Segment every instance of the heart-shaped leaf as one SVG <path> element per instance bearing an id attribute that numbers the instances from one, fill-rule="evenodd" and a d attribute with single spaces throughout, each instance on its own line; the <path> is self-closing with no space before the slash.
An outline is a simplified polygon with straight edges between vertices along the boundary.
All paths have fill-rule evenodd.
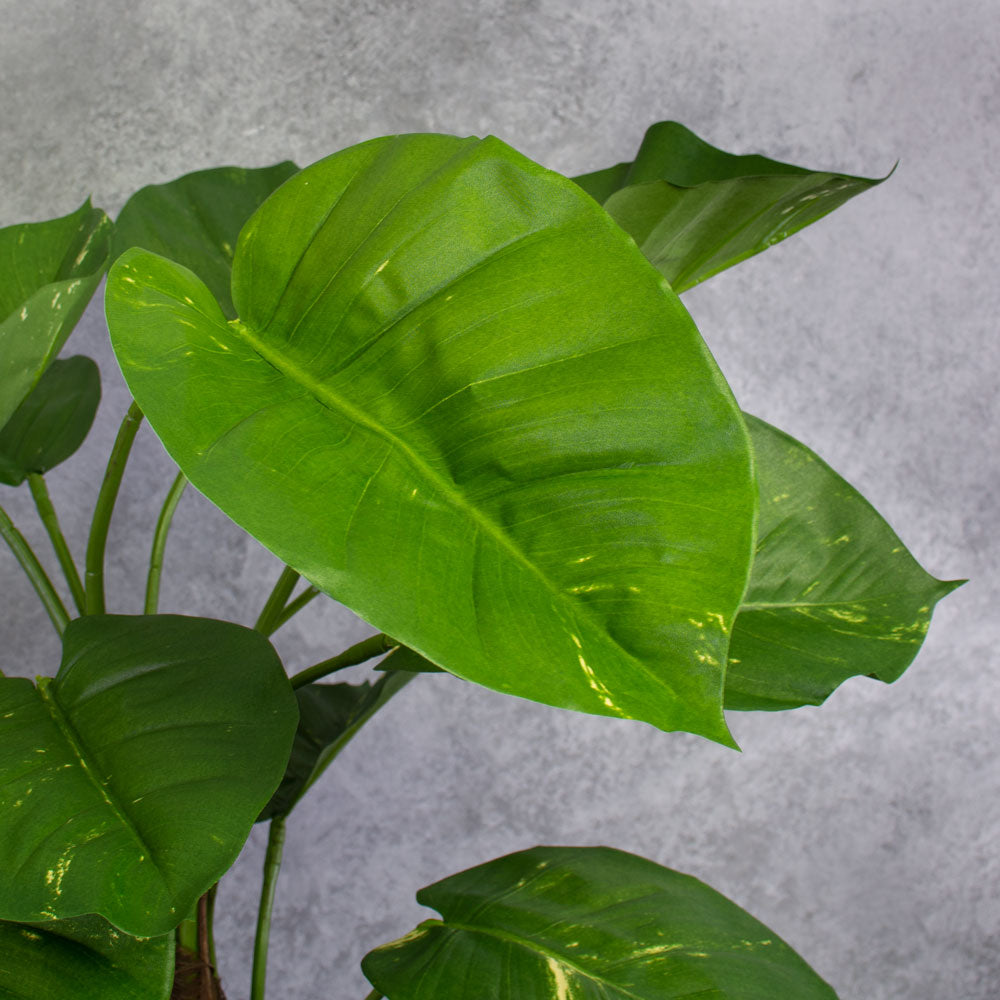
<path id="1" fill-rule="evenodd" d="M 758 541 L 748 589 L 733 629 L 726 683 L 726 708 L 779 710 L 822 702 L 838 685 L 851 676 L 868 675 L 890 683 L 898 678 L 914 658 L 926 634 L 934 604 L 964 581 L 939 581 L 924 571 L 889 526 L 868 502 L 807 447 L 765 422 L 746 415 L 756 457 L 760 496 Z"/>
<path id="2" fill-rule="evenodd" d="M 635 160 L 575 178 L 635 240 L 649 260 L 662 272 L 678 293 L 794 234 L 882 180 L 809 170 L 756 155 L 733 155 L 711 146 L 677 122 L 661 122 L 649 127 Z"/>
<path id="3" fill-rule="evenodd" d="M 532 163 L 499 141 L 419 135 L 381 138 L 336 154 L 291 178 L 263 205 L 241 234 L 233 271 L 233 297 L 241 318 L 228 324 L 207 289 L 188 271 L 152 254 L 132 250 L 117 262 L 108 284 L 107 309 L 115 350 L 132 392 L 171 455 L 197 488 L 288 564 L 384 632 L 458 675 L 504 692 L 586 712 L 632 718 L 729 742 L 720 707 L 727 633 L 744 586 L 750 556 L 754 495 L 747 436 L 729 391 L 687 312 L 624 234 L 578 187 Z"/>
<path id="4" fill-rule="evenodd" d="M 443 919 L 426 920 L 407 936 L 370 952 L 361 963 L 366 977 L 389 1000 L 439 1000 L 443 997 L 474 997 L 478 1000 L 688 1000 L 837 1000 L 833 991 L 779 937 L 735 904 L 697 879 L 662 867 L 644 858 L 607 848 L 539 847 L 500 858 L 450 877 L 419 891 L 417 901 L 438 911 Z"/>
<path id="5" fill-rule="evenodd" d="M 174 942 L 172 934 L 140 940 L 118 931 L 97 915 L 24 925 L 0 920 L 0 1000 L 166 1000 L 171 991 L 174 965 Z"/>
<path id="6" fill-rule="evenodd" d="M 252 169 L 236 167 L 223 167 L 193 172 L 168 183 L 143 187 L 129 199 L 116 221 L 112 245 L 112 262 L 130 247 L 141 247 L 180 263 L 198 275 L 214 295 L 228 318 L 236 317 L 230 290 L 232 262 L 239 233 L 247 220 L 273 190 L 299 170 L 293 162 L 286 161 L 270 167 Z"/>
<path id="7" fill-rule="evenodd" d="M 364 682 L 360 684 L 309 684 L 296 691 L 299 709 L 299 722 L 285 774 L 278 788 L 259 817 L 260 822 L 278 815 L 286 816 L 366 721 L 413 677 L 408 673 L 392 673 L 371 684 Z"/>
<path id="8" fill-rule="evenodd" d="M 52 362 L 35 387 L 22 402 L 0 432 L 0 482 L 17 487 L 30 473 L 45 473 L 73 455 L 86 438 L 94 419 L 101 397 L 100 373 L 95 363 L 85 356 L 76 356 Z"/>
<path id="9" fill-rule="evenodd" d="M 0 918 L 26 922 L 98 913 L 131 935 L 152 936 L 171 930 L 190 911 L 198 897 L 229 868 L 284 771 L 297 721 L 296 701 L 278 658 L 264 636 L 231 623 L 173 616 L 93 616 L 71 621 L 65 632 L 63 660 L 57 678 L 34 685 L 24 678 L 0 679 L 0 786 L 6 806 L 0 815 Z"/>
<path id="10" fill-rule="evenodd" d="M 74 214 L 41 223 L 22 224 L 0 229 L 0 426 L 4 425 L 34 386 L 64 344 L 99 283 L 107 260 L 111 223 L 102 210 L 91 207 L 89 199 Z"/>

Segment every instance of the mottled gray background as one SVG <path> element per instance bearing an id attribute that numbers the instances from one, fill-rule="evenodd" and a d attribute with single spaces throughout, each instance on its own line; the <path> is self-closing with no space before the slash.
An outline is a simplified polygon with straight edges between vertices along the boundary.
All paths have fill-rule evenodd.
<path id="1" fill-rule="evenodd" d="M 529 0 L 460 5 L 442 0 L 280 0 L 38 1 L 1 0 L 0 225 L 68 213 L 87 194 L 113 213 L 137 187 L 215 164 L 265 165 L 289 156 L 303 165 L 363 138 L 398 131 L 494 132 L 545 164 L 572 174 L 630 157 L 650 121 L 674 117 L 724 149 L 761 152 L 807 165 L 875 176 L 901 161 L 892 179 L 791 240 L 692 291 L 685 299 L 744 407 L 800 436 L 868 496 L 932 573 L 973 581 L 942 604 L 918 661 L 893 688 L 860 679 L 844 686 L 823 709 L 731 717 L 743 753 L 632 723 L 578 716 L 515 700 L 445 677 L 419 678 L 359 737 L 292 819 L 275 914 L 270 998 L 362 1000 L 361 955 L 420 920 L 414 890 L 457 869 L 540 842 L 615 845 L 704 878 L 782 934 L 847 1000 L 986 1000 L 1000 995 L 997 553 L 998 165 L 1000 161 L 1000 8 L 991 0 L 952 5 L 904 0 Z M 276 562 L 197 495 L 184 497 L 168 555 L 164 608 L 251 621 L 276 574 Z M 171 474 L 154 435 L 142 430 L 112 531 L 111 606 L 137 612 L 151 524 Z M 127 396 L 108 349 L 98 298 L 71 344 L 101 361 L 106 399 L 90 443 L 50 480 L 78 553 L 87 523 L 74 502 L 91 503 Z M 265 830 L 257 829 L 219 896 L 220 965 L 231 1000 L 247 997 L 252 930 Z M 9 555 L 0 552 L 5 619 L 2 669 L 29 674 L 55 671 L 58 643 Z M 278 637 L 290 669 L 298 669 L 367 634 L 364 623 L 318 602 Z M 41 549 L 46 546 L 24 497 L 6 489 L 2 501 Z"/>

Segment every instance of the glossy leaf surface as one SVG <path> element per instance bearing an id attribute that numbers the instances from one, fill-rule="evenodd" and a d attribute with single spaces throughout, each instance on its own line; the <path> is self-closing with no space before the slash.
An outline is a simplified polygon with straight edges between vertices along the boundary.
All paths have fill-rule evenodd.
<path id="1" fill-rule="evenodd" d="M 0 920 L 0 1000 L 166 1000 L 171 991 L 174 963 L 174 943 L 172 934 L 141 941 L 117 930 L 100 917 L 87 916 L 69 920 L 50 921 L 34 924 L 17 924 Z"/>
<path id="2" fill-rule="evenodd" d="M 790 236 L 881 181 L 828 172 L 813 171 L 756 155 L 733 155 L 713 147 L 676 122 L 660 122 L 649 128 L 635 160 L 574 178 L 576 182 L 602 205 L 632 238 L 678 293 Z"/>
<path id="3" fill-rule="evenodd" d="M 738 709 L 783 709 L 822 702 L 841 682 L 854 675 L 868 675 L 890 683 L 898 678 L 914 658 L 926 634 L 934 604 L 961 583 L 939 581 L 924 571 L 885 521 L 860 494 L 803 444 L 749 414 L 746 418 L 756 456 L 760 495 L 757 548 L 748 589 L 733 630 L 726 684 L 726 707 Z"/>
<path id="4" fill-rule="evenodd" d="M 234 167 L 223 167 L 193 172 L 168 183 L 144 187 L 129 199 L 117 219 L 112 244 L 112 261 L 130 247 L 141 247 L 180 263 L 198 275 L 214 295 L 228 318 L 235 318 L 230 289 L 232 263 L 239 233 L 246 221 L 275 188 L 297 172 L 298 167 L 288 160 L 270 167 L 253 169 Z"/>
<path id="5" fill-rule="evenodd" d="M 277 815 L 287 815 L 365 722 L 411 679 L 410 675 L 401 673 L 381 678 L 373 684 L 367 683 L 309 684 L 295 691 L 299 708 L 299 722 L 286 772 L 278 788 L 259 817 L 259 822 Z"/>
<path id="6" fill-rule="evenodd" d="M 75 356 L 68 359 L 54 361 L 44 373 L 36 386 L 22 402 L 0 432 L 0 482 L 14 486 L 19 485 L 31 473 L 44 473 L 60 464 L 76 452 L 85 439 L 93 422 L 101 397 L 100 373 L 95 363 L 85 356 Z"/>
<path id="7" fill-rule="evenodd" d="M 17 225 L 0 229 L 0 426 L 4 425 L 59 352 L 98 285 L 107 260 L 111 222 L 100 209 L 92 208 L 88 199 L 76 212 L 55 220 Z"/>
<path id="8" fill-rule="evenodd" d="M 279 782 L 287 760 L 297 718 L 295 700 L 281 664 L 269 643 L 260 634 L 229 623 L 173 616 L 92 616 L 71 621 L 65 632 L 63 660 L 57 678 L 34 685 L 24 678 L 0 679 L 0 786 L 6 807 L 0 814 L 0 918 L 28 922 L 98 912 L 124 931 L 140 936 L 160 935 L 175 926 L 234 861 L 256 817 Z"/>
<path id="9" fill-rule="evenodd" d="M 239 321 L 227 323 L 208 291 L 191 273 L 155 255 L 132 251 L 116 264 L 108 285 L 107 311 L 116 353 L 132 392 L 168 450 L 195 486 L 288 564 L 378 628 L 461 677 L 545 703 L 729 739 L 721 711 L 724 655 L 750 558 L 754 494 L 747 438 L 730 393 L 685 309 L 621 231 L 580 189 L 496 141 L 422 135 L 374 140 L 330 157 L 296 175 L 270 198 L 242 232 L 232 275 Z"/>
<path id="10" fill-rule="evenodd" d="M 361 964 L 367 978 L 390 1000 L 439 1000 L 443 997 L 475 997 L 479 1000 L 584 1000 L 764 1000 L 836 1000 L 834 992 L 784 942 L 749 914 L 702 882 L 637 856 L 606 848 L 540 847 L 503 857 L 438 882 L 418 892 L 417 901 L 438 911 L 443 919 L 424 921 L 411 933 L 368 954 Z"/>

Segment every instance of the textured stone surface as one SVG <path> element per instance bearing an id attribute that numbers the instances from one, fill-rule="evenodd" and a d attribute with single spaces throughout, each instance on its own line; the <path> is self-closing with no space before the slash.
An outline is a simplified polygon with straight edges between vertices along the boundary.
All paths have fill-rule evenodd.
<path id="1" fill-rule="evenodd" d="M 88 194 L 112 212 L 138 187 L 208 165 L 311 161 L 352 142 L 393 131 L 493 132 L 548 165 L 574 173 L 630 156 L 648 122 L 675 117 L 721 147 L 858 173 L 881 174 L 901 160 L 893 179 L 812 228 L 690 293 L 686 301 L 745 408 L 787 429 L 817 450 L 883 512 L 924 565 L 938 576 L 973 579 L 941 606 L 919 660 L 893 688 L 856 679 L 821 709 L 731 718 L 743 754 L 638 725 L 573 715 L 506 698 L 445 677 L 422 677 L 368 727 L 292 819 L 275 913 L 270 999 L 363 998 L 358 961 L 367 949 L 407 930 L 422 916 L 412 897 L 418 886 L 489 857 L 539 843 L 609 843 L 701 877 L 749 909 L 799 950 L 846 1000 L 990 1000 L 1000 980 L 1000 775 L 996 763 L 998 718 L 997 371 L 1000 61 L 1000 10 L 992 0 L 971 0 L 952 9 L 917 1 L 524 0 L 460 5 L 446 0 L 251 0 L 16 4 L 5 0 L 0 48 L 0 225 L 66 213 Z M 169 551 L 163 608 L 250 621 L 276 574 L 275 562 L 201 498 L 185 496 Z M 136 612 L 152 522 L 170 479 L 170 466 L 149 430 L 142 430 L 112 530 L 111 607 Z M 77 552 L 82 552 L 87 520 L 73 502 L 91 502 L 127 397 L 109 350 L 97 300 L 70 345 L 102 363 L 106 399 L 90 442 L 50 482 Z M 232 1000 L 247 997 L 252 928 L 265 831 L 257 830 L 219 896 L 218 934 L 222 973 Z M 53 672 L 58 644 L 9 556 L 0 551 L 5 611 L 2 669 L 15 674 Z M 329 605 L 312 607 L 278 637 L 292 670 L 365 635 L 364 624 Z M 24 497 L 7 490 L 1 500 L 40 548 L 45 546 Z"/>

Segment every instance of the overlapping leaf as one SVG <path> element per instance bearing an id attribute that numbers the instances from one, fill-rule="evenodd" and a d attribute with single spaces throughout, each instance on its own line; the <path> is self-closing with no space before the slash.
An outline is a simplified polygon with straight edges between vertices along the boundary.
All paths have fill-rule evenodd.
<path id="1" fill-rule="evenodd" d="M 208 291 L 190 272 L 152 254 L 132 250 L 117 263 L 109 280 L 107 310 L 115 349 L 131 390 L 168 450 L 196 487 L 288 564 L 394 638 L 461 676 L 505 692 L 587 712 L 643 719 L 664 729 L 685 729 L 728 741 L 721 710 L 724 649 L 748 569 L 754 500 L 747 438 L 731 396 L 687 313 L 626 237 L 580 188 L 532 163 L 498 141 L 408 135 L 372 141 L 334 155 L 288 180 L 261 208 L 241 234 L 233 269 L 233 299 L 241 318 L 228 324 Z"/>
<path id="2" fill-rule="evenodd" d="M 374 683 L 348 684 L 309 684 L 296 691 L 299 710 L 299 722 L 285 774 L 278 788 L 259 817 L 259 822 L 290 813 L 295 805 L 366 721 L 412 678 L 406 673 L 388 674 Z"/>
<path id="3" fill-rule="evenodd" d="M 29 922 L 98 912 L 126 932 L 145 937 L 170 931 L 235 860 L 256 817 L 280 781 L 298 719 L 294 697 L 277 656 L 264 636 L 230 623 L 172 616 L 94 616 L 71 621 L 65 632 L 63 661 L 56 679 L 35 685 L 23 678 L 0 679 L 0 787 L 5 807 L 0 813 L 0 918 Z"/>
<path id="4" fill-rule="evenodd" d="M 726 680 L 726 707 L 738 709 L 783 709 L 822 702 L 838 685 L 851 676 L 866 674 L 886 682 L 897 680 L 915 656 L 925 636 L 935 603 L 958 586 L 962 581 L 939 581 L 925 572 L 871 505 L 807 447 L 765 422 L 746 415 L 756 457 L 760 494 L 757 548 L 747 592 L 734 626 Z"/>
<path id="5" fill-rule="evenodd" d="M 835 173 L 814 171 L 754 155 L 733 155 L 711 146 L 677 122 L 661 122 L 649 127 L 635 160 L 575 178 L 635 240 L 650 261 L 663 273 L 678 293 L 784 239 L 837 208 L 856 195 L 882 181 Z"/>
<path id="6" fill-rule="evenodd" d="M 86 916 L 70 920 L 54 920 L 33 924 L 17 924 L 0 920 L 0 1000 L 165 1000 L 170 995 L 174 965 L 174 935 L 139 940 L 117 930 L 100 917 Z"/>
<path id="7" fill-rule="evenodd" d="M 389 1000 L 439 1000 L 443 997 L 474 997 L 478 1000 L 689 1000 L 836 1000 L 834 992 L 779 937 L 739 907 L 698 880 L 631 854 L 606 848 L 538 847 L 491 861 L 424 888 L 417 895 L 418 902 L 437 910 L 443 918 L 424 921 L 411 933 L 368 954 L 361 964 L 367 978 Z"/>
<path id="8" fill-rule="evenodd" d="M 73 455 L 87 437 L 100 401 L 101 387 L 99 369 L 90 358 L 75 356 L 68 359 L 54 361 L 0 431 L 0 482 L 14 486 L 19 485 L 29 474 L 47 472 Z"/>
<path id="9" fill-rule="evenodd" d="M 107 260 L 111 223 L 102 210 L 91 207 L 89 199 L 75 212 L 61 218 L 40 223 L 22 224 L 0 229 L 0 427 L 5 424 L 59 352 L 98 285 Z"/>
<path id="10" fill-rule="evenodd" d="M 112 261 L 130 247 L 141 247 L 180 263 L 198 275 L 214 295 L 228 318 L 235 318 L 230 289 L 232 263 L 239 233 L 246 221 L 275 188 L 297 172 L 297 166 L 288 160 L 270 167 L 260 168 L 221 167 L 190 173 L 168 183 L 144 187 L 129 199 L 117 219 L 112 244 Z"/>

